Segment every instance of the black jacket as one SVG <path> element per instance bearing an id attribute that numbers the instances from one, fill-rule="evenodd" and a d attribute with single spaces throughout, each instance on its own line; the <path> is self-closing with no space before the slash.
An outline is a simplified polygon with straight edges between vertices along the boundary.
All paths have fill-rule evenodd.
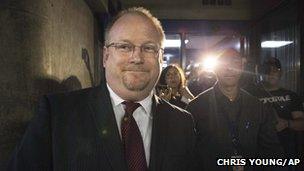
<path id="1" fill-rule="evenodd" d="M 52 95 L 46 96 L 42 99 L 38 108 L 38 114 L 34 116 L 22 140 L 14 153 L 8 169 L 10 171 L 54 170 L 59 171 L 68 171 L 72 170 L 83 171 L 126 171 L 126 165 L 122 149 L 122 145 L 109 94 L 105 84 L 101 86 L 63 94 Z M 187 112 L 179 108 L 173 106 L 153 95 L 153 104 L 152 108 L 153 116 L 152 136 L 151 145 L 149 170 L 154 171 L 185 170 L 191 170 L 193 160 L 192 156 L 195 142 L 194 126 L 192 116 Z"/>

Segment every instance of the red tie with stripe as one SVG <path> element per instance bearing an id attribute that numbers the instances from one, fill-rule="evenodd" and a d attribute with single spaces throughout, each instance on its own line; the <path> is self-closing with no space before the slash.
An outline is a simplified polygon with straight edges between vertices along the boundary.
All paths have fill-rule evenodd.
<path id="1" fill-rule="evenodd" d="M 125 159 L 126 159 L 129 171 L 148 171 L 147 166 L 144 148 L 143 141 L 140 131 L 136 122 L 133 116 L 133 112 L 141 105 L 138 103 L 124 101 L 123 103 L 125 106 L 125 114 L 121 123 L 121 129 L 122 139 L 124 150 Z"/>

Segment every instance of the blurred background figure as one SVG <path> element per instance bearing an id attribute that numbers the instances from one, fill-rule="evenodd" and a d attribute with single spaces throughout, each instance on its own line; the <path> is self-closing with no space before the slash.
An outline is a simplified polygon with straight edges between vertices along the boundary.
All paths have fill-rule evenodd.
<path id="1" fill-rule="evenodd" d="M 276 128 L 277 128 L 278 136 L 286 154 L 287 158 L 299 157 L 297 154 L 297 148 L 298 150 L 296 136 L 299 131 L 304 131 L 304 116 L 302 103 L 300 97 L 294 92 L 281 87 L 280 80 L 282 75 L 282 71 L 281 62 L 276 58 L 271 57 L 266 60 L 262 66 L 261 72 L 262 72 L 263 80 L 258 84 L 256 88 L 247 90 L 252 94 L 258 97 L 264 104 L 268 104 L 272 106 L 276 110 L 278 122 Z"/>
<path id="2" fill-rule="evenodd" d="M 266 158 L 281 157 L 283 152 L 276 134 L 273 109 L 264 107 L 259 100 L 240 88 L 240 79 L 243 72 L 244 64 L 243 56 L 235 49 L 230 48 L 218 53 L 218 65 L 214 70 L 218 80 L 214 86 L 199 95 L 188 104 L 187 109 L 193 116 L 197 124 L 198 136 L 197 150 L 199 153 L 198 157 L 201 164 L 201 170 L 216 171 L 228 171 L 233 170 L 244 171 L 255 171 L 262 169 L 256 168 L 244 166 L 220 166 L 216 164 L 217 158 L 258 158 L 256 157 Z M 268 167 L 266 171 L 278 171 L 277 168 Z"/>
<path id="3" fill-rule="evenodd" d="M 197 149 L 199 153 L 198 157 L 202 164 L 203 170 L 214 171 L 229 171 L 233 170 L 244 171 L 249 171 L 263 170 L 260 168 L 256 168 L 244 166 L 234 167 L 236 166 L 220 166 L 216 164 L 217 158 L 258 158 L 256 157 L 266 158 L 281 157 L 283 152 L 276 134 L 275 127 L 275 113 L 273 109 L 264 107 L 259 100 L 240 88 L 240 79 L 243 72 L 244 64 L 243 56 L 235 49 L 230 48 L 220 51 L 217 59 L 218 65 L 214 71 L 218 80 L 213 87 L 205 91 L 189 103 L 187 110 L 192 113 L 197 125 L 197 129 L 199 133 Z M 267 167 L 267 171 L 278 171 L 278 168 Z"/>
<path id="4" fill-rule="evenodd" d="M 158 95 L 162 98 L 179 107 L 183 108 L 187 107 L 186 106 L 194 97 L 187 87 L 186 82 L 185 75 L 182 69 L 179 67 L 175 65 L 169 65 L 162 71 L 158 85 L 156 89 Z"/>

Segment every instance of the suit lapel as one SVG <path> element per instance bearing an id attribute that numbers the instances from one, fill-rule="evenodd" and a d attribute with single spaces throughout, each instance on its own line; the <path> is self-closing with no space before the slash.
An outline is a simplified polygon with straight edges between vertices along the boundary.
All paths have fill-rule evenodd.
<path id="1" fill-rule="evenodd" d="M 163 107 L 165 106 L 160 104 L 161 103 L 160 99 L 156 96 L 154 94 L 153 100 L 152 111 L 153 117 L 152 136 L 151 140 L 150 159 L 149 170 L 151 171 L 155 171 L 162 170 L 162 168 L 161 168 L 164 155 L 163 154 L 167 136 L 168 117 L 166 117 L 166 111 Z"/>
<path id="2" fill-rule="evenodd" d="M 117 125 L 115 117 L 110 98 L 109 93 L 107 89 L 105 84 L 100 85 L 102 86 L 97 87 L 95 92 L 93 92 L 89 101 L 88 101 L 91 111 L 98 133 L 101 138 L 105 148 L 104 149 L 107 155 L 113 169 L 119 171 L 126 170 L 126 164 L 123 156 L 123 152 L 122 145 Z"/>

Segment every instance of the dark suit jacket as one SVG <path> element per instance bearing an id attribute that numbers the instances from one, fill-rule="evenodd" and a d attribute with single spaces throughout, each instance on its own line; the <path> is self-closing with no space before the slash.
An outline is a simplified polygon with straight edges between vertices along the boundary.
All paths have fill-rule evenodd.
<path id="1" fill-rule="evenodd" d="M 187 110 L 193 114 L 197 125 L 197 130 L 199 133 L 199 141 L 198 145 L 199 157 L 203 167 L 204 167 L 209 171 L 216 171 L 227 170 L 226 166 L 217 166 L 217 158 L 231 158 L 234 154 L 234 148 L 231 135 L 229 131 L 229 126 L 225 116 L 223 117 L 224 114 L 217 111 L 218 107 L 215 96 L 215 88 L 212 88 L 207 90 L 201 94 L 195 99 L 189 103 Z M 273 158 L 282 157 L 283 152 L 276 134 L 275 127 L 276 120 L 274 117 L 274 112 L 272 109 L 265 106 L 256 98 L 242 90 L 240 92 L 242 103 L 240 116 L 238 124 L 239 135 L 239 139 L 241 150 L 240 154 L 244 158 Z"/>
<path id="2" fill-rule="evenodd" d="M 122 145 L 111 102 L 108 90 L 105 85 L 99 87 L 86 89 L 69 93 L 45 96 L 40 103 L 37 116 L 35 115 L 26 132 L 20 144 L 16 149 L 8 168 L 9 171 L 47 170 L 66 171 L 72 170 L 83 171 L 122 171 L 127 170 L 125 161 L 122 149 Z M 189 113 L 166 102 L 154 96 L 152 109 L 153 117 L 152 135 L 149 170 L 151 171 L 190 170 L 195 141 L 194 126 L 192 117 Z"/>

